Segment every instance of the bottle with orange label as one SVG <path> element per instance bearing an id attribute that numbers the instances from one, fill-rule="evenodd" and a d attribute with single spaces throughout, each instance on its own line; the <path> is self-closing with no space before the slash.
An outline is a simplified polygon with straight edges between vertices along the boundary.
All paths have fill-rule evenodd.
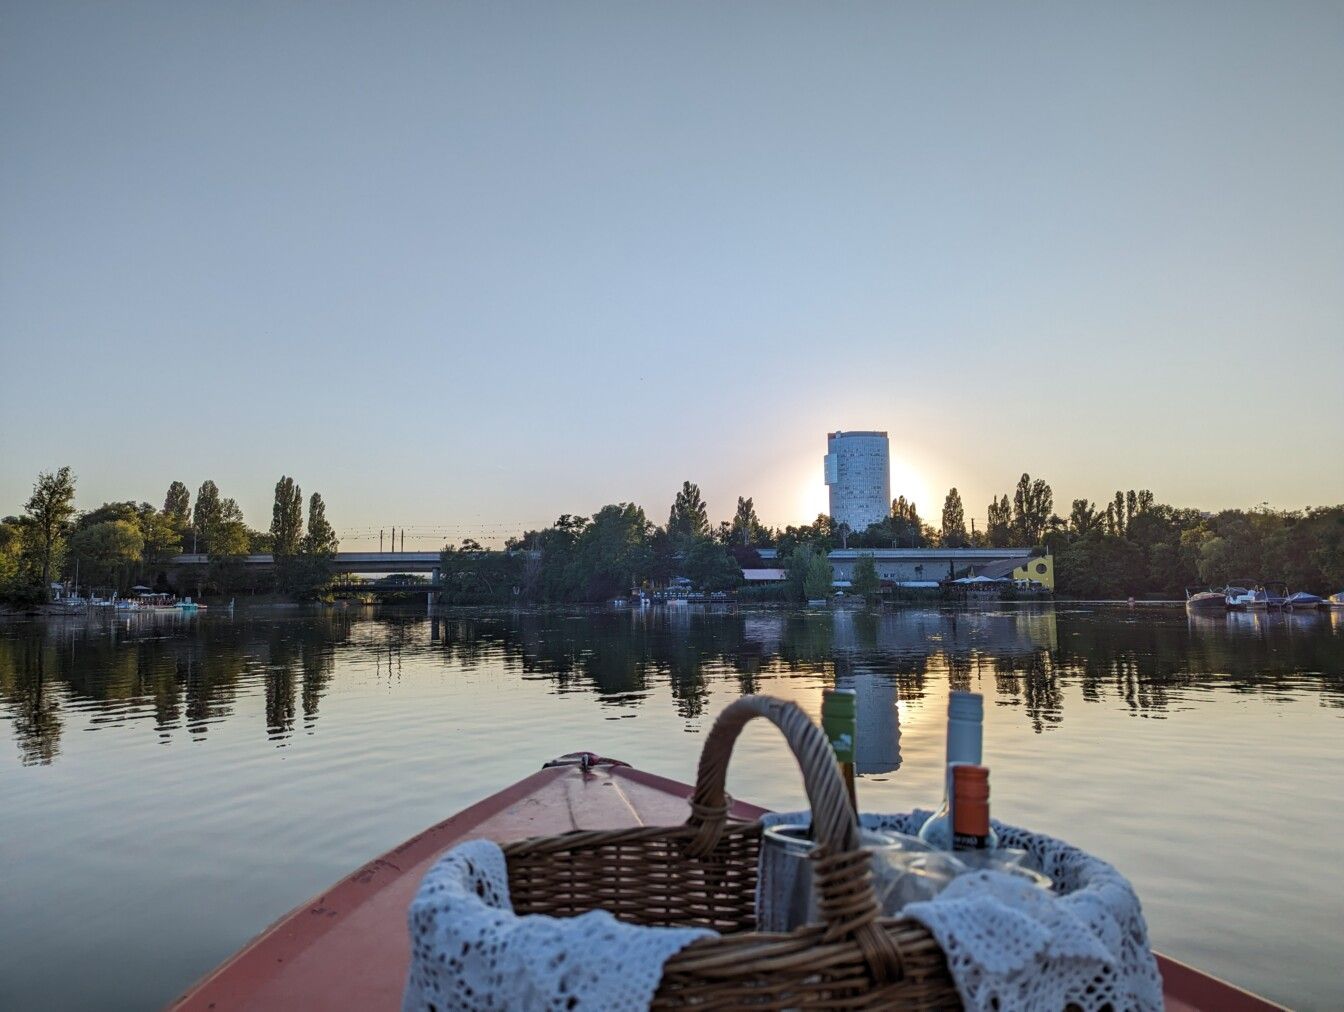
<path id="1" fill-rule="evenodd" d="M 944 850 L 963 849 L 956 846 L 953 813 L 955 797 L 955 770 L 968 766 L 985 771 L 982 779 L 973 774 L 967 782 L 971 795 L 978 796 L 971 806 L 983 802 L 987 841 L 985 847 L 979 849 L 994 850 L 997 846 L 997 835 L 988 824 L 988 770 L 982 766 L 983 698 L 979 693 L 953 692 L 949 696 L 945 792 L 941 808 L 925 822 L 919 833 L 920 838 L 933 847 Z M 977 798 L 981 791 L 978 784 L 983 784 L 983 799 Z"/>
<path id="2" fill-rule="evenodd" d="M 952 766 L 953 789 L 951 803 L 952 849 L 958 851 L 970 851 L 991 852 L 997 847 L 997 835 L 990 824 L 989 811 L 989 770 L 985 766 L 959 763 Z"/>

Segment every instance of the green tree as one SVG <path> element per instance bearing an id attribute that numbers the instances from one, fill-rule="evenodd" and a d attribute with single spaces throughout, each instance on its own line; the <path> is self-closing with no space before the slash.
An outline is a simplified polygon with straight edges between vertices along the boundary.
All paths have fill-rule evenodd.
<path id="1" fill-rule="evenodd" d="M 168 488 L 165 498 L 163 513 L 173 524 L 180 533 L 185 533 L 191 525 L 191 512 L 190 493 L 185 484 L 179 481 L 173 481 Z"/>
<path id="2" fill-rule="evenodd" d="M 853 592 L 871 602 L 879 596 L 881 585 L 872 554 L 859 555 L 855 562 L 851 583 Z"/>
<path id="3" fill-rule="evenodd" d="M 1098 531 L 1102 525 L 1102 517 L 1098 515 L 1096 508 L 1085 498 L 1072 500 L 1068 525 L 1069 531 L 1076 537 L 1083 537 Z"/>
<path id="4" fill-rule="evenodd" d="M 808 600 L 825 599 L 830 597 L 832 593 L 833 579 L 832 569 L 826 553 L 814 553 L 808 562 L 804 580 L 804 594 Z"/>
<path id="5" fill-rule="evenodd" d="M 925 527 L 917 511 L 916 504 L 912 501 L 907 501 L 904 495 L 899 495 L 892 503 L 890 518 L 891 540 L 899 547 L 923 547 L 926 537 Z M 864 544 L 859 547 L 876 547 L 876 545 Z M 865 541 L 872 540 L 866 537 Z"/>
<path id="6" fill-rule="evenodd" d="M 58 572 L 63 558 L 66 536 L 75 512 L 73 504 L 76 481 L 68 465 L 53 473 L 41 472 L 33 488 L 33 492 L 24 507 L 38 542 L 38 567 L 43 594 L 47 594 L 53 575 Z"/>
<path id="7" fill-rule="evenodd" d="M 100 522 L 84 526 L 69 537 L 69 550 L 72 556 L 79 559 L 83 579 L 93 585 L 104 584 L 123 591 L 129 583 L 128 576 L 131 569 L 140 562 L 144 548 L 144 540 L 137 522 L 125 519 Z"/>
<path id="8" fill-rule="evenodd" d="M 988 508 L 986 531 L 986 537 L 989 547 L 1007 547 L 1011 537 L 1012 516 L 1009 498 L 1005 495 L 998 499 L 992 498 Z"/>
<path id="9" fill-rule="evenodd" d="M 1107 508 L 1106 519 L 1107 532 L 1117 537 L 1123 537 L 1127 530 L 1125 506 L 1125 501 L 1123 493 L 1117 490 L 1114 495 L 1113 499 Z"/>
<path id="10" fill-rule="evenodd" d="M 334 530 L 326 519 L 324 502 L 320 494 L 315 493 L 309 498 L 307 532 L 300 543 L 298 555 L 287 559 L 282 567 L 277 557 L 277 575 L 283 589 L 305 598 L 317 597 L 324 592 L 332 579 L 332 563 L 339 544 Z"/>
<path id="11" fill-rule="evenodd" d="M 168 514 L 155 510 L 149 503 L 142 503 L 137 512 L 137 519 L 143 545 L 141 562 L 151 565 L 161 565 L 182 551 L 181 528 L 173 517 Z"/>
<path id="12" fill-rule="evenodd" d="M 273 560 L 272 570 L 276 588 L 285 593 L 306 595 L 309 589 L 308 584 L 312 575 L 298 557 L 303 537 L 303 508 L 301 488 L 290 477 L 282 476 L 275 484 L 271 524 L 268 536 L 270 550 Z M 249 551 L 253 548 L 253 540 L 249 535 Z"/>
<path id="13" fill-rule="evenodd" d="M 1021 546 L 1034 546 L 1040 543 L 1049 524 L 1053 511 L 1053 493 L 1050 486 L 1042 479 L 1032 480 L 1029 474 L 1023 472 L 1015 490 L 1013 504 L 1013 533 Z"/>
<path id="14" fill-rule="evenodd" d="M 597 512 L 578 538 L 570 585 L 571 599 L 589 601 L 604 600 L 627 593 L 632 587 L 641 585 L 647 578 L 652 561 L 650 538 L 652 527 L 641 508 L 629 503 L 607 505 Z"/>
<path id="15" fill-rule="evenodd" d="M 216 482 L 207 479 L 200 487 L 197 494 L 192 516 L 192 551 L 209 553 L 209 539 L 211 531 L 219 524 L 222 518 L 222 502 Z"/>
<path id="16" fill-rule="evenodd" d="M 948 492 L 943 506 L 940 539 L 941 546 L 948 548 L 964 548 L 969 542 L 966 526 L 963 502 L 957 489 L 953 487 Z"/>
<path id="17" fill-rule="evenodd" d="M 320 556 L 332 556 L 338 551 L 339 541 L 334 530 L 325 516 L 325 504 L 320 494 L 315 492 L 309 499 L 308 529 L 301 548 L 306 555 Z"/>
<path id="18" fill-rule="evenodd" d="M 289 476 L 282 476 L 275 486 L 272 519 L 270 530 L 272 541 L 272 552 L 278 564 L 299 553 L 303 536 L 303 506 L 301 489 Z"/>
<path id="19" fill-rule="evenodd" d="M 781 556 L 786 568 L 789 598 L 796 603 L 806 600 L 806 579 L 808 570 L 817 552 L 826 550 L 808 543 L 790 546 L 786 555 Z"/>
<path id="20" fill-rule="evenodd" d="M 19 599 L 24 596 L 23 582 L 21 578 L 23 549 L 25 537 L 26 518 L 6 517 L 0 524 L 0 599 Z"/>
<path id="21" fill-rule="evenodd" d="M 687 551 L 682 567 L 684 575 L 697 587 L 706 591 L 726 591 L 735 588 L 741 581 L 741 570 L 725 546 L 709 539 L 697 539 Z"/>
<path id="22" fill-rule="evenodd" d="M 681 491 L 676 496 L 670 511 L 667 529 L 670 536 L 675 540 L 708 537 L 710 532 L 707 510 L 698 485 L 685 480 Z"/>
<path id="23" fill-rule="evenodd" d="M 735 514 L 731 524 L 731 539 L 733 543 L 748 546 L 759 542 L 762 526 L 754 508 L 753 498 L 738 497 Z"/>

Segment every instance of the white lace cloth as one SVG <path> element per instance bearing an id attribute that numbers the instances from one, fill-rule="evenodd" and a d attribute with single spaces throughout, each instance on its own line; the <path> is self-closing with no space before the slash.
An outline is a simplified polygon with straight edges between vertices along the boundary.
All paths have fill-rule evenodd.
<path id="1" fill-rule="evenodd" d="M 510 903 L 505 859 L 497 843 L 480 840 L 461 844 L 444 855 L 426 875 L 407 913 L 412 949 L 410 968 L 402 1005 L 404 1012 L 444 1012 L 451 1009 L 550 1010 L 637 1010 L 647 1008 L 659 984 L 665 961 L 694 940 L 716 934 L 710 930 L 635 926 L 622 923 L 603 910 L 568 918 L 514 914 Z"/>
<path id="2" fill-rule="evenodd" d="M 1113 866 L 1059 840 L 994 822 L 1002 846 L 1026 849 L 1055 884 L 1053 893 L 1046 893 L 1015 876 L 987 871 L 961 875 L 931 901 L 909 904 L 901 913 L 929 928 L 946 953 L 950 971 L 966 1010 L 1062 1009 L 1073 1004 L 1085 1012 L 1107 1009 L 1161 1012 L 1163 1005 L 1161 979 L 1149 943 L 1139 900 L 1128 882 Z M 931 813 L 917 810 L 906 814 L 860 816 L 862 828 L 916 834 Z M 809 813 L 773 813 L 763 818 L 764 824 L 809 822 Z M 759 890 L 757 907 L 772 902 L 768 890 Z"/>

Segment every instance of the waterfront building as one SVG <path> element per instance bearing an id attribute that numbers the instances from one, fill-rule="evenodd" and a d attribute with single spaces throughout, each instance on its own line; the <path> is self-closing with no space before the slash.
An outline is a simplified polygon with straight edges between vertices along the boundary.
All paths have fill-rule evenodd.
<path id="1" fill-rule="evenodd" d="M 829 511 L 834 523 L 846 525 L 851 532 L 863 532 L 871 525 L 885 520 L 890 516 L 891 502 L 888 434 L 884 431 L 837 432 L 828 433 L 828 451 L 824 459 L 824 479 L 829 488 Z"/>
<path id="2" fill-rule="evenodd" d="M 827 553 L 835 581 L 845 587 L 852 578 L 855 565 L 861 556 L 872 556 L 879 580 L 896 585 L 933 587 L 944 581 L 978 573 L 995 563 L 1004 563 L 1014 579 L 1030 579 L 1053 589 L 1053 561 L 1050 556 L 1038 556 L 1030 548 L 968 548 L 956 549 L 930 547 L 897 549 L 838 549 Z M 758 554 L 764 566 L 779 566 L 778 551 L 774 549 L 759 549 Z M 1043 574 L 1034 568 L 1042 564 L 1047 568 Z"/>
<path id="3" fill-rule="evenodd" d="M 1013 560 L 1003 560 L 976 567 L 974 575 L 997 579 L 1010 579 L 1028 586 L 1035 584 L 1052 591 L 1055 587 L 1053 556 L 1046 554 L 1019 561 Z"/>

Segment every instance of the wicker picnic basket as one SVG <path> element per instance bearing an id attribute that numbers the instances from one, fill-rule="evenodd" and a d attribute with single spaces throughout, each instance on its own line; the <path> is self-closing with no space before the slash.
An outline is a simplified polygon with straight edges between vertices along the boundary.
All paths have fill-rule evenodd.
<path id="1" fill-rule="evenodd" d="M 961 1007 L 939 945 L 924 927 L 910 921 L 881 917 L 871 882 L 868 853 L 860 849 L 857 821 L 825 735 L 795 704 L 765 696 L 745 696 L 728 706 L 717 719 L 702 749 L 689 819 L 681 826 L 571 832 L 504 845 L 511 898 L 515 913 L 566 916 L 600 908 L 627 922 L 649 925 L 700 926 L 716 929 L 721 936 L 695 942 L 668 960 L 652 1008 L 927 1009 Z M 745 724 L 758 715 L 771 720 L 784 735 L 802 771 L 818 843 L 812 857 L 823 923 L 804 926 L 786 934 L 756 931 L 755 893 L 762 824 L 730 819 L 724 777 L 736 738 Z"/>

